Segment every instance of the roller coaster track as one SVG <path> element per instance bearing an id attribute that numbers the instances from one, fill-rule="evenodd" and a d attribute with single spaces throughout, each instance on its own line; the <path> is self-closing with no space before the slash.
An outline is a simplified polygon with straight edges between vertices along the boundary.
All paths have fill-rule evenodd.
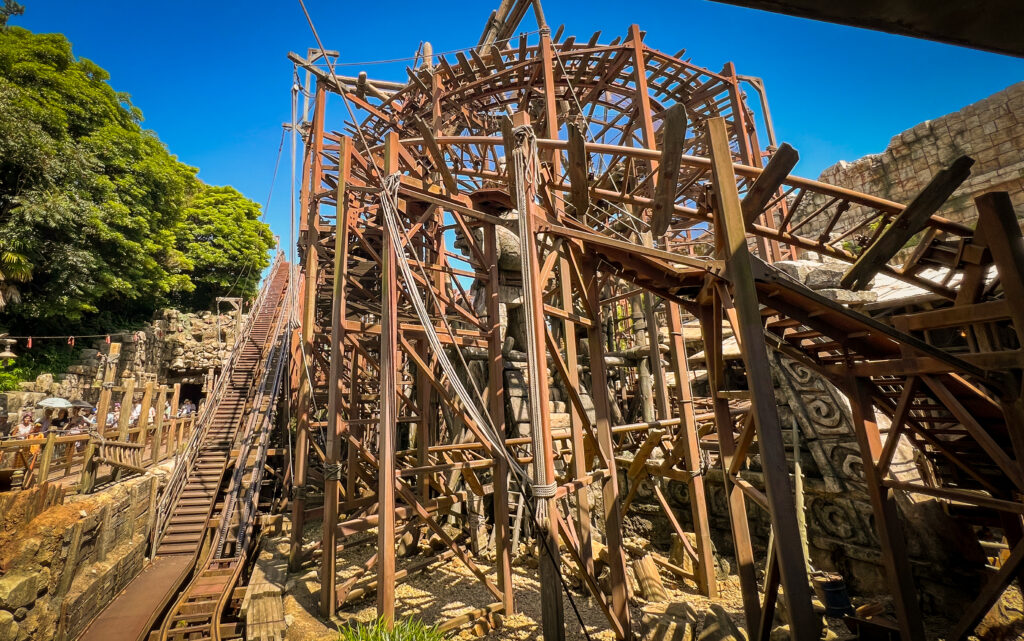
<path id="1" fill-rule="evenodd" d="M 180 458 L 161 498 L 153 534 L 153 560 L 134 581 L 115 597 L 78 638 L 82 641 L 140 641 L 147 639 L 201 640 L 222 638 L 219 620 L 243 569 L 255 522 L 260 489 L 277 400 L 283 383 L 287 350 L 288 263 L 278 259 L 258 297 L 207 402 L 192 441 Z"/>

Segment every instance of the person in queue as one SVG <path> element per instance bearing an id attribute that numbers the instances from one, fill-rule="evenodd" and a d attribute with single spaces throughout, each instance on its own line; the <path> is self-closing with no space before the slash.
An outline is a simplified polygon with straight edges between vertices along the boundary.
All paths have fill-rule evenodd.
<path id="1" fill-rule="evenodd" d="M 31 415 L 27 413 L 22 415 L 21 421 L 17 426 L 12 434 L 15 438 L 24 439 L 28 438 L 32 435 L 34 428 Z"/>

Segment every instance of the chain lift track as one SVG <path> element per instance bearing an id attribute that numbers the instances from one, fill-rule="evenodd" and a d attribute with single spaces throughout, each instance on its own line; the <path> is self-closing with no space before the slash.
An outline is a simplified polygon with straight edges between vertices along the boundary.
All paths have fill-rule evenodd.
<path id="1" fill-rule="evenodd" d="M 79 638 L 83 641 L 141 641 L 155 636 L 160 639 L 220 639 L 220 618 L 244 567 L 254 524 L 270 434 L 283 381 L 289 341 L 287 330 L 289 266 L 279 255 L 255 302 L 205 405 L 192 440 L 179 458 L 160 499 L 153 535 L 153 561 L 101 612 Z"/>

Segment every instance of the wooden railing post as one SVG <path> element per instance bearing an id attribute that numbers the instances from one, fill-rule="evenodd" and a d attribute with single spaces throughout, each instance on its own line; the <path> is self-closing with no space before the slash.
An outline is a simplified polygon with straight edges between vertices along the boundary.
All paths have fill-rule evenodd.
<path id="1" fill-rule="evenodd" d="M 97 421 L 96 430 L 98 434 L 103 435 L 106 429 L 106 417 L 109 410 L 112 394 L 113 381 L 116 373 L 121 347 L 121 343 L 112 343 L 105 359 L 105 369 L 101 391 L 97 409 Z M 95 482 L 95 467 L 94 460 L 96 446 L 91 438 L 86 447 L 83 462 L 82 473 L 79 488 L 80 493 L 86 493 L 91 491 Z"/>
<path id="2" fill-rule="evenodd" d="M 51 430 L 46 437 L 46 441 L 42 455 L 42 461 L 36 483 L 40 485 L 47 481 L 51 465 L 55 447 L 56 433 Z"/>
<path id="3" fill-rule="evenodd" d="M 133 409 L 133 405 L 135 385 L 135 380 L 133 376 L 129 376 L 124 379 L 124 391 L 121 402 L 121 411 L 118 426 L 117 442 L 129 442 L 130 438 L 130 416 Z M 114 472 L 113 481 L 120 481 L 123 472 L 118 468 Z"/>
<path id="4" fill-rule="evenodd" d="M 165 405 L 167 401 L 167 385 L 160 385 L 157 396 L 156 409 L 152 442 L 150 450 L 152 464 L 158 464 L 161 460 L 161 456 L 163 436 L 163 426 L 165 415 Z"/>

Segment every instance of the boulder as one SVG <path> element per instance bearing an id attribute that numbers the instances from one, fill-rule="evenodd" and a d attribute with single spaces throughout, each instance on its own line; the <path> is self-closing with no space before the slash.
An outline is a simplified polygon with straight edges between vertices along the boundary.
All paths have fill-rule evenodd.
<path id="1" fill-rule="evenodd" d="M 19 634 L 19 625 L 15 620 L 13 614 L 7 611 L 0 610 L 0 641 L 16 641 Z"/>
<path id="2" fill-rule="evenodd" d="M 877 293 L 871 290 L 859 291 L 853 291 L 845 289 L 833 288 L 827 288 L 823 289 L 819 289 L 817 293 L 833 301 L 846 305 L 860 305 L 877 301 L 878 297 Z"/>
<path id="3" fill-rule="evenodd" d="M 37 596 L 36 575 L 22 572 L 13 572 L 0 577 L 0 608 L 12 610 L 32 604 Z"/>
<path id="4" fill-rule="evenodd" d="M 813 290 L 818 290 L 830 288 L 839 288 L 843 276 L 845 271 L 841 266 L 828 264 L 820 264 L 808 273 L 804 282 L 807 287 Z"/>
<path id="5" fill-rule="evenodd" d="M 703 627 L 697 639 L 699 641 L 748 641 L 747 633 L 736 625 L 722 607 L 717 604 L 712 604 L 704 619 Z"/>
<path id="6" fill-rule="evenodd" d="M 793 279 L 801 283 L 805 283 L 811 272 L 823 265 L 815 261 L 803 260 L 792 260 L 790 261 L 776 261 L 771 265 L 778 269 Z"/>

